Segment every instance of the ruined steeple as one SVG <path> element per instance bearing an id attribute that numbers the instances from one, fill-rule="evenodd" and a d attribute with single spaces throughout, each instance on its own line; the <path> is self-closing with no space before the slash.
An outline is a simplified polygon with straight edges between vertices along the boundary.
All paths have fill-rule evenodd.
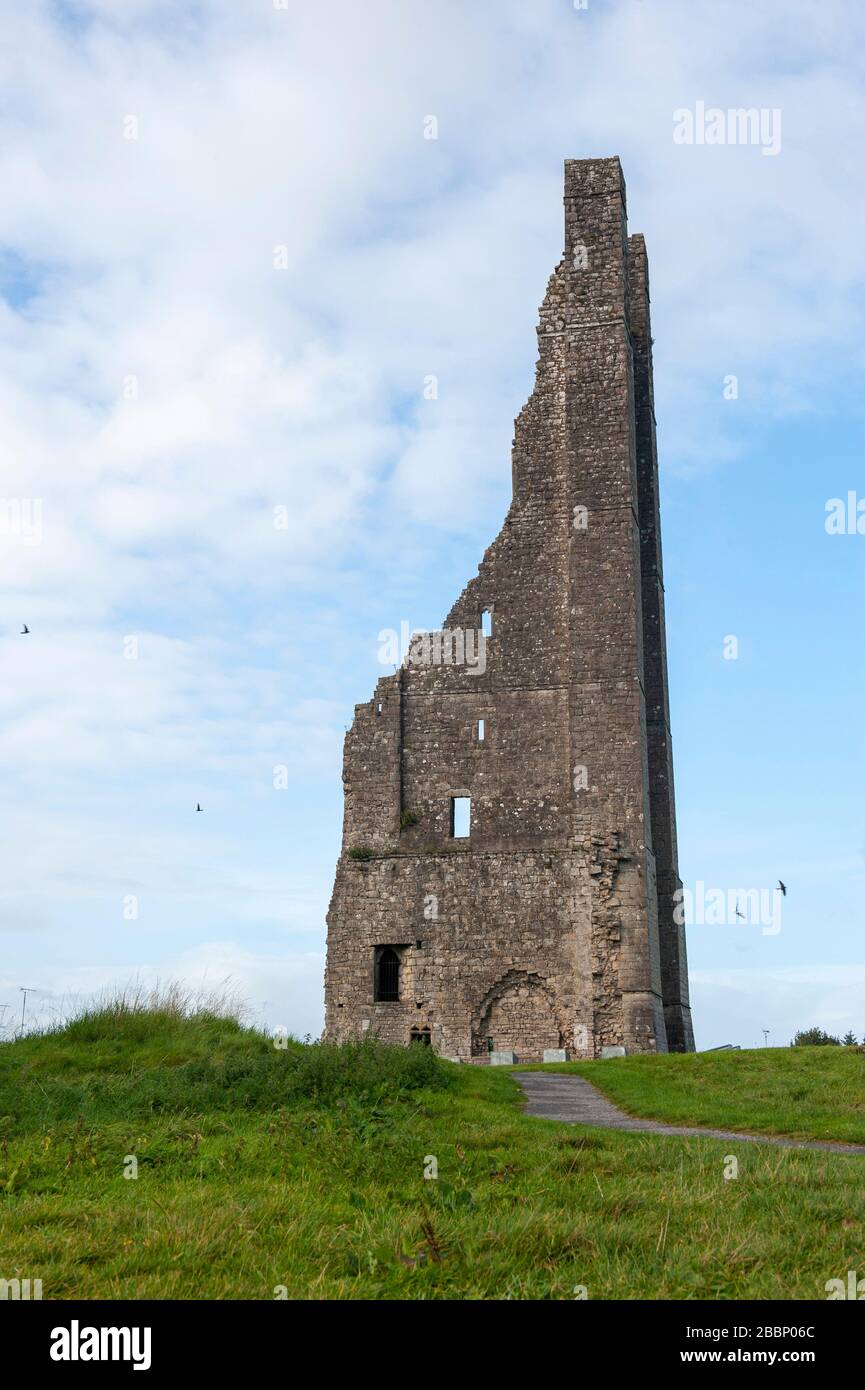
<path id="1" fill-rule="evenodd" d="M 692 1050 L 684 935 L 672 912 L 678 881 L 665 642 L 647 268 L 644 241 L 627 235 L 625 186 L 618 158 L 565 163 L 565 254 L 550 279 L 540 313 L 535 389 L 515 422 L 513 500 L 502 529 L 435 639 L 416 644 L 400 672 L 379 682 L 372 702 L 358 706 L 346 743 L 344 844 L 328 919 L 327 1036 L 339 1040 L 371 1031 L 394 1042 L 426 1037 L 444 1055 L 482 1059 L 490 1047 L 531 1061 L 550 1048 L 588 1057 L 613 1044 L 635 1051 Z"/>

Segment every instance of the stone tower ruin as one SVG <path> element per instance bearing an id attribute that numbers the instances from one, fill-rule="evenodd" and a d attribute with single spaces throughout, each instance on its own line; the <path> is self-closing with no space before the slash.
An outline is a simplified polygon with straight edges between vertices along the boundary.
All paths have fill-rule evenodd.
<path id="1" fill-rule="evenodd" d="M 516 420 L 512 462 L 513 499 L 503 526 L 439 633 L 416 636 L 400 671 L 379 681 L 371 701 L 358 706 L 344 747 L 344 838 L 328 918 L 325 1037 L 336 1042 L 371 1033 L 391 1042 L 426 1041 L 447 1057 L 482 1060 L 492 1050 L 539 1061 L 547 1048 L 593 1058 L 607 1045 L 636 1052 L 693 1050 L 684 932 L 674 913 L 678 868 L 668 697 L 647 259 L 643 237 L 627 235 L 625 185 L 618 158 L 565 163 L 565 247 L 540 310 L 539 356 L 533 393 Z"/>

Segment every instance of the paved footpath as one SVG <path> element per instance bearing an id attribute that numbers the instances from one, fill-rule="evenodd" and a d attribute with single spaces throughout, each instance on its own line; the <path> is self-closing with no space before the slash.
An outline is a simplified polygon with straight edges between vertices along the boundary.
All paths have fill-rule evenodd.
<path id="1" fill-rule="evenodd" d="M 824 1141 L 811 1141 L 727 1131 L 719 1129 L 674 1126 L 657 1121 L 629 1116 L 601 1094 L 596 1088 L 583 1078 L 574 1074 L 543 1072 L 513 1072 L 514 1076 L 521 1086 L 527 1099 L 525 1113 L 531 1116 L 610 1129 L 645 1132 L 665 1136 L 681 1136 L 764 1143 L 784 1147 L 849 1154 L 865 1155 L 865 1145 Z"/>

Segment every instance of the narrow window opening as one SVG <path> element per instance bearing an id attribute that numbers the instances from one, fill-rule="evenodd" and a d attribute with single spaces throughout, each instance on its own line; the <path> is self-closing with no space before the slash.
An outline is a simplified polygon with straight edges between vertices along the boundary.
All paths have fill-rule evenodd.
<path id="1" fill-rule="evenodd" d="M 456 838 L 470 838 L 471 810 L 471 798 L 467 796 L 457 796 L 451 798 L 451 837 Z"/>
<path id="2" fill-rule="evenodd" d="M 478 742 L 485 742 L 485 719 L 479 719 L 477 723 L 477 738 Z"/>
<path id="3" fill-rule="evenodd" d="M 383 704 L 380 702 L 378 702 L 376 711 L 377 715 L 381 715 L 383 708 Z"/>
<path id="4" fill-rule="evenodd" d="M 423 944 L 422 940 L 416 940 L 416 948 L 417 950 L 421 950 L 423 948 Z"/>
<path id="5" fill-rule="evenodd" d="M 376 1002 L 398 1002 L 400 995 L 399 991 L 400 981 L 400 958 L 397 952 L 391 947 L 376 948 L 375 972 L 375 985 L 374 998 Z"/>
<path id="6" fill-rule="evenodd" d="M 481 626 L 482 632 L 485 637 L 492 637 L 492 614 L 491 610 L 484 610 L 481 615 Z"/>
<path id="7" fill-rule="evenodd" d="M 411 1033 L 411 1042 L 429 1046 L 431 1045 L 431 1029 L 412 1028 Z"/>

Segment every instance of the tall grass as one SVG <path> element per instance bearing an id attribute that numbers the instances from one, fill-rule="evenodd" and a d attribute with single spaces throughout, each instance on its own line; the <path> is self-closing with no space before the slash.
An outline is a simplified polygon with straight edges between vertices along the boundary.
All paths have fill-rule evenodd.
<path id="1" fill-rule="evenodd" d="M 157 1016 L 178 1021 L 211 1018 L 232 1019 L 240 1023 L 249 1019 L 250 1011 L 240 992 L 228 978 L 215 987 L 196 989 L 177 982 L 145 984 L 136 978 L 124 985 L 109 987 L 83 1000 L 77 997 L 52 999 L 50 1009 L 44 1007 L 34 1016 L 32 1002 L 22 1024 L 10 1014 L 6 1020 L 0 1042 L 68 1031 L 74 1024 L 83 1038 L 92 1022 L 101 1037 L 112 1020 L 115 1028 L 134 1032 L 134 1020 L 144 1016 Z"/>
<path id="2" fill-rule="evenodd" d="M 327 1106 L 351 1100 L 373 1106 L 391 1103 L 420 1088 L 438 1089 L 448 1084 L 448 1072 L 428 1047 L 390 1047 L 370 1038 L 347 1044 L 303 1043 L 292 1037 L 274 1038 L 242 1023 L 243 1007 L 236 997 L 225 993 L 200 995 L 172 985 L 157 991 L 129 990 L 98 998 L 67 1022 L 0 1048 L 0 1127 L 8 1135 L 70 1122 L 85 1124 L 160 1114 L 200 1114 L 217 1111 L 275 1111 L 305 1101 Z"/>

